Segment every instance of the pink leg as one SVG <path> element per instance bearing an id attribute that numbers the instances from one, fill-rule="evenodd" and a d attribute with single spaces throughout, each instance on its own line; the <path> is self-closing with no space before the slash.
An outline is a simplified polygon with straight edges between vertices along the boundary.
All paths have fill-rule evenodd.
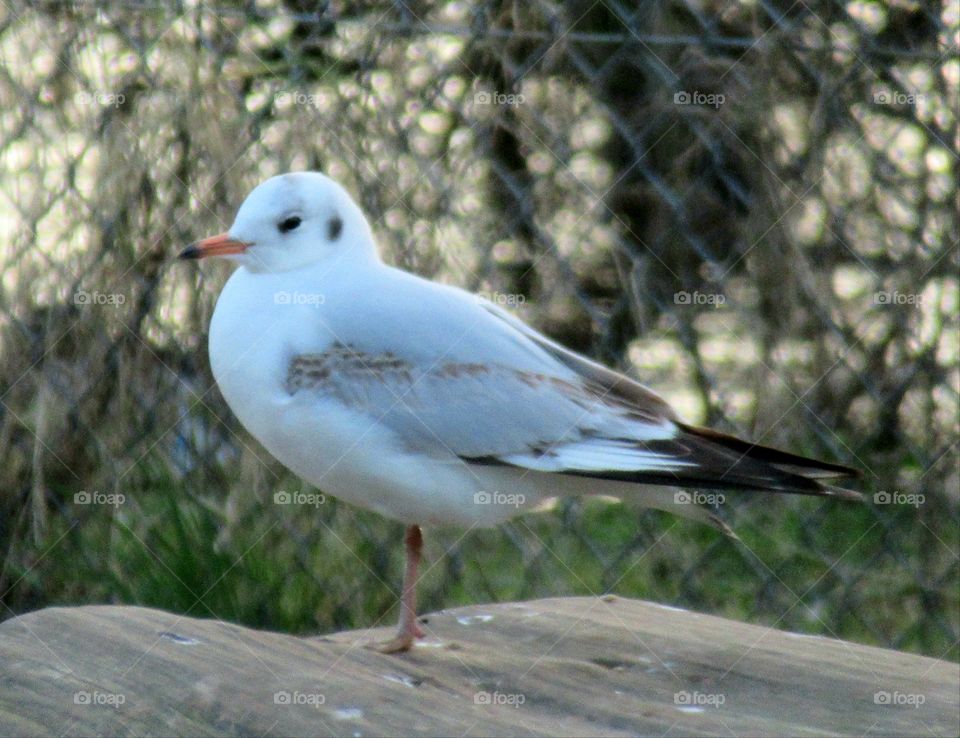
<path id="1" fill-rule="evenodd" d="M 414 525 L 408 528 L 405 535 L 406 562 L 401 601 L 401 612 L 398 635 L 409 633 L 415 638 L 422 638 L 424 634 L 417 623 L 416 604 L 416 595 L 418 567 L 421 560 L 423 540 L 420 526 Z"/>
<path id="2" fill-rule="evenodd" d="M 423 540 L 419 525 L 410 525 L 406 531 L 405 538 L 406 561 L 401 600 L 401 611 L 397 635 L 390 641 L 380 644 L 374 644 L 374 648 L 383 653 L 393 653 L 407 651 L 412 647 L 416 638 L 422 638 L 424 634 L 417 623 L 416 606 L 416 593 L 418 566 L 421 560 Z"/>

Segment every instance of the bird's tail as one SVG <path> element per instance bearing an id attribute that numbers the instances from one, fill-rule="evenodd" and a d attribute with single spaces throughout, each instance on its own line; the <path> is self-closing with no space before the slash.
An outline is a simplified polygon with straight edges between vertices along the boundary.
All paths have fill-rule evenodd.
<path id="1" fill-rule="evenodd" d="M 832 485 L 823 481 L 859 477 L 860 471 L 846 466 L 825 462 L 754 443 L 710 429 L 681 424 L 682 437 L 698 446 L 709 450 L 708 457 L 719 456 L 722 464 L 728 464 L 727 470 L 720 475 L 719 483 L 723 486 L 738 487 L 760 491 L 826 496 L 853 501 L 862 501 L 863 497 L 859 492 Z"/>
<path id="2" fill-rule="evenodd" d="M 819 496 L 860 502 L 864 498 L 859 492 L 834 485 L 826 481 L 860 476 L 858 471 L 845 466 L 816 460 L 754 443 L 709 429 L 678 423 L 679 433 L 673 439 L 638 442 L 638 448 L 646 452 L 674 458 L 685 463 L 668 470 L 653 468 L 586 470 L 566 469 L 562 477 L 587 477 L 597 480 L 596 494 L 608 494 L 700 521 L 736 538 L 732 531 L 710 507 L 699 503 L 699 495 L 690 495 L 682 490 L 741 490 L 762 493 L 780 493 Z"/>

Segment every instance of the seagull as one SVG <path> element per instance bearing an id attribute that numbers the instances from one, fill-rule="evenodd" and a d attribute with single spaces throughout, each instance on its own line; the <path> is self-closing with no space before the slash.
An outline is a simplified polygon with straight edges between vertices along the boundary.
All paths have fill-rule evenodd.
<path id="1" fill-rule="evenodd" d="M 228 232 L 193 243 L 179 254 L 181 259 L 223 258 L 238 264 L 220 294 L 209 327 L 209 358 L 216 383 L 240 423 L 283 465 L 311 484 L 336 497 L 406 524 L 406 559 L 397 636 L 375 647 L 384 653 L 405 652 L 423 635 L 416 617 L 416 585 L 423 544 L 421 525 L 492 526 L 566 495 L 604 495 L 690 517 L 732 533 L 708 507 L 692 503 L 687 490 L 743 490 L 860 499 L 860 494 L 822 481 L 858 475 L 854 469 L 781 451 L 683 422 L 664 399 L 640 383 L 559 345 L 492 302 L 455 287 L 433 282 L 382 262 L 366 215 L 342 186 L 320 172 L 293 172 L 269 178 L 248 194 Z"/>

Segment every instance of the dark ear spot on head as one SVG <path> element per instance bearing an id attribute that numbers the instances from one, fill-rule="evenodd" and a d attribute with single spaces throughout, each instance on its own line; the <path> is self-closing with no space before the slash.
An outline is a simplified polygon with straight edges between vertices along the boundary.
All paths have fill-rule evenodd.
<path id="1" fill-rule="evenodd" d="M 343 227 L 343 220 L 338 216 L 334 216 L 327 222 L 328 235 L 328 239 L 332 241 L 337 240 L 341 234 Z"/>

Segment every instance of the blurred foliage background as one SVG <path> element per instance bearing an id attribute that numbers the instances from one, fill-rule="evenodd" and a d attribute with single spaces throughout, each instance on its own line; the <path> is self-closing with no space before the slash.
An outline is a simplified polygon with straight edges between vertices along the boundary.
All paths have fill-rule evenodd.
<path id="1" fill-rule="evenodd" d="M 293 169 L 321 169 L 342 182 L 368 212 L 386 260 L 421 274 L 487 294 L 551 336 L 657 387 L 688 420 L 861 469 L 867 505 L 731 494 L 720 511 L 743 542 L 673 517 L 609 502 L 573 500 L 492 530 L 428 530 L 423 607 L 612 591 L 799 631 L 829 635 L 957 660 L 960 629 L 958 427 L 958 4 L 933 1 L 647 0 L 489 2 L 195 2 L 13 2 L 0 10 L 0 467 L 0 618 L 54 604 L 132 603 L 296 633 L 393 623 L 402 566 L 401 526 L 331 499 L 318 506 L 273 504 L 278 492 L 310 492 L 240 429 L 211 380 L 204 339 L 216 296 L 229 271 L 225 264 L 177 265 L 172 258 L 188 242 L 226 229 L 248 190 L 270 175 Z"/>

